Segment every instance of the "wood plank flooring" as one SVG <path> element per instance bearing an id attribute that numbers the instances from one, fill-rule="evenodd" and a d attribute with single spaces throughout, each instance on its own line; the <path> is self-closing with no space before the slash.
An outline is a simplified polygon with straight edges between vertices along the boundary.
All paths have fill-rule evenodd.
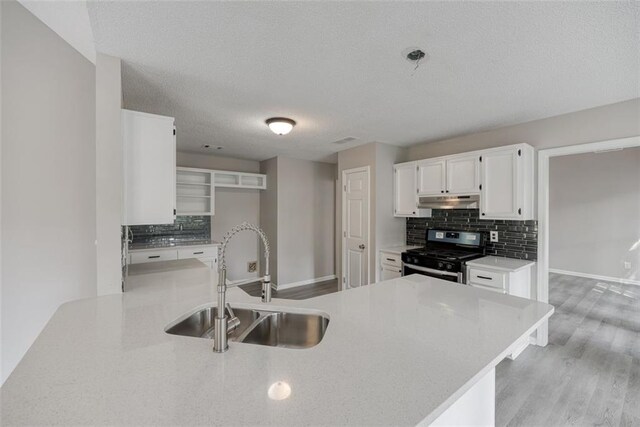
<path id="1" fill-rule="evenodd" d="M 278 291 L 272 291 L 272 298 L 279 298 L 297 300 L 302 300 L 339 291 L 338 280 L 336 279 L 327 281 Z M 261 296 L 261 283 L 259 282 L 249 284 L 240 286 L 240 288 L 252 296 Z"/>
<path id="2" fill-rule="evenodd" d="M 550 303 L 557 308 L 549 323 L 549 345 L 545 348 L 530 346 L 514 361 L 506 359 L 496 368 L 496 425 L 501 426 L 640 426 L 640 287 L 556 274 L 550 274 Z"/>

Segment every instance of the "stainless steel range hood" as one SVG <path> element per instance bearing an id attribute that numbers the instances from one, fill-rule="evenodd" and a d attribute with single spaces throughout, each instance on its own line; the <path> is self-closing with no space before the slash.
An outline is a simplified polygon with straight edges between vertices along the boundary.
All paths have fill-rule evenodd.
<path id="1" fill-rule="evenodd" d="M 475 209 L 479 208 L 479 195 L 457 195 L 455 196 L 420 196 L 418 199 L 418 208 L 441 209 Z"/>

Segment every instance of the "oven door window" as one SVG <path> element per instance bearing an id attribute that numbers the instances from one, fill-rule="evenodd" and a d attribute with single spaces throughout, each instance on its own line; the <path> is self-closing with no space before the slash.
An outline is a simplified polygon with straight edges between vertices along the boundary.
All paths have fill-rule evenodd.
<path id="1" fill-rule="evenodd" d="M 426 271 L 419 267 L 415 268 L 410 265 L 405 264 L 403 267 L 403 277 L 412 274 L 419 274 L 457 283 L 458 281 L 458 276 L 449 274 L 442 272 L 438 272 L 434 270 Z"/>

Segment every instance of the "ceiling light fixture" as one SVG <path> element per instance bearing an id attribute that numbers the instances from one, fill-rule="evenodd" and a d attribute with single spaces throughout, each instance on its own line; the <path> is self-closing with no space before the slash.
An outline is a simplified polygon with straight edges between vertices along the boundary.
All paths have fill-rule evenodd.
<path id="1" fill-rule="evenodd" d="M 274 117 L 266 120 L 266 124 L 268 125 L 272 132 L 278 135 L 285 135 L 289 133 L 297 123 L 295 121 L 287 118 L 278 117 Z"/>

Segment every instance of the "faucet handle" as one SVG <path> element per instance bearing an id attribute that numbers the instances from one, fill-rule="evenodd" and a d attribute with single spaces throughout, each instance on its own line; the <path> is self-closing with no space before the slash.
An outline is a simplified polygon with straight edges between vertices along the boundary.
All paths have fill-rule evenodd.
<path id="1" fill-rule="evenodd" d="M 227 333 L 229 333 L 236 329 L 240 324 L 241 323 L 239 319 L 235 316 L 234 312 L 229 303 L 226 303 L 226 309 L 229 313 L 229 318 L 227 324 Z"/>

